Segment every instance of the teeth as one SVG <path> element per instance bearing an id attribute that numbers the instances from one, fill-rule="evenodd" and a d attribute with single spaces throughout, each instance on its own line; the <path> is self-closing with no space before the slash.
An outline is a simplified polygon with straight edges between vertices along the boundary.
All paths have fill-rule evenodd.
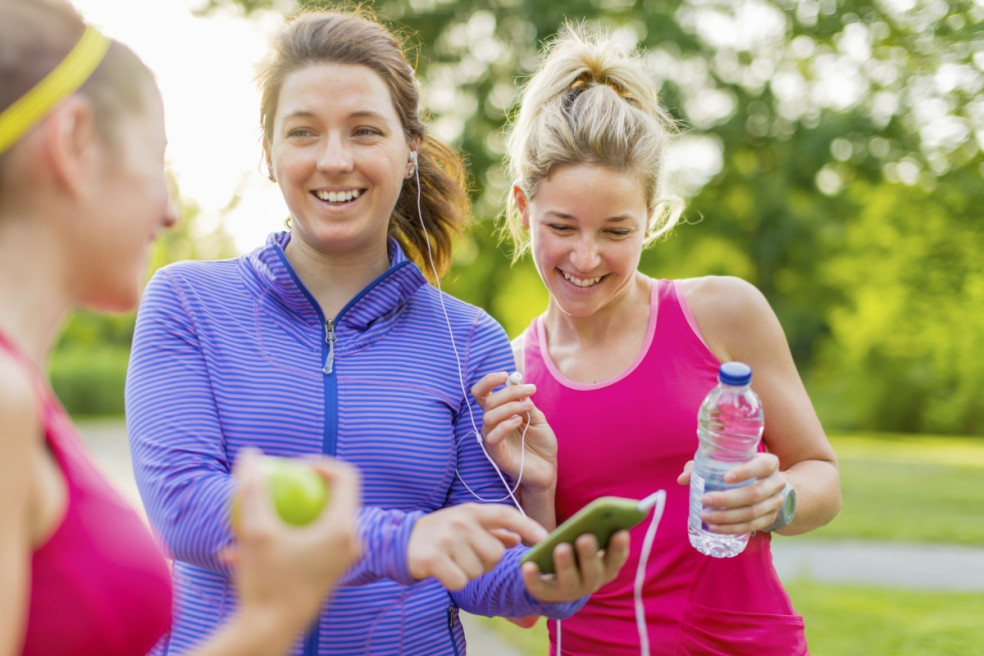
<path id="1" fill-rule="evenodd" d="M 320 200 L 328 202 L 337 203 L 349 202 L 359 197 L 361 191 L 357 190 L 342 191 L 338 192 L 334 191 L 328 192 L 319 191 L 315 194 Z"/>
<path id="2" fill-rule="evenodd" d="M 576 278 L 565 272 L 561 271 L 561 273 L 565 280 L 579 287 L 590 287 L 600 282 L 603 277 L 587 278 Z"/>

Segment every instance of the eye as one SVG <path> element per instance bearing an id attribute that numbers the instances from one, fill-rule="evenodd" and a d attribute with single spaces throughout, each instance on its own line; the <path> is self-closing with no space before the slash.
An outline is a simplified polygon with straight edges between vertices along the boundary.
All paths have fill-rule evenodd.
<path id="1" fill-rule="evenodd" d="M 358 137 L 367 138 L 382 136 L 383 132 L 377 128 L 369 126 L 360 126 L 354 130 L 354 135 Z"/>
<path id="2" fill-rule="evenodd" d="M 310 128 L 302 127 L 297 127 L 287 130 L 287 138 L 297 139 L 311 137 L 314 133 Z"/>
<path id="3" fill-rule="evenodd" d="M 616 238 L 621 238 L 626 237 L 632 234 L 633 230 L 627 229 L 612 229 L 608 230 L 608 234 Z"/>
<path id="4" fill-rule="evenodd" d="M 569 233 L 573 231 L 573 227 L 566 224 L 551 223 L 547 224 L 549 228 L 555 232 L 562 233 Z"/>

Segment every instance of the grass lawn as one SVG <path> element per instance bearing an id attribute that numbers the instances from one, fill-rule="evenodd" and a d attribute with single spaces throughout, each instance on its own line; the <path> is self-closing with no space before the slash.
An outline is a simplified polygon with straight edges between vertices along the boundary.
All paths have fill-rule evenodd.
<path id="1" fill-rule="evenodd" d="M 811 538 L 834 539 L 851 538 L 896 541 L 929 542 L 984 546 L 984 438 L 850 435 L 830 437 L 839 459 L 844 507 L 831 524 L 810 534 Z"/>
<path id="2" fill-rule="evenodd" d="M 866 587 L 821 585 L 817 583 L 797 582 L 786 587 L 797 610 L 804 617 L 811 656 L 862 656 L 875 655 L 908 656 L 965 656 L 982 653 L 984 642 L 984 593 L 913 591 Z"/>
<path id="3" fill-rule="evenodd" d="M 807 582 L 798 582 L 787 587 L 794 604 L 806 622 L 806 630 L 811 656 L 965 656 L 982 653 L 984 642 L 984 593 L 952 593 L 917 591 L 902 591 L 882 588 L 824 585 Z M 532 629 L 522 629 L 502 619 L 476 618 L 522 653 L 531 656 L 546 656 L 548 642 L 543 619 Z"/>
<path id="4" fill-rule="evenodd" d="M 928 542 L 984 546 L 984 438 L 876 435 L 835 435 L 830 438 L 839 457 L 844 507 L 832 524 L 810 534 L 809 538 Z M 799 580 L 786 587 L 798 611 L 804 616 L 811 656 L 962 656 L 984 653 L 984 593 L 914 591 L 824 584 Z M 547 653 L 546 627 L 542 619 L 533 629 L 522 629 L 502 619 L 478 619 L 524 654 L 543 656 Z"/>

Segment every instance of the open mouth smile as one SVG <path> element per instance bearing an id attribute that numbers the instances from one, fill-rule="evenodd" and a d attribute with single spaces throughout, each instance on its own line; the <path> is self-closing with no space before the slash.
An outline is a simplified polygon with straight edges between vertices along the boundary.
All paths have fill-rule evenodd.
<path id="1" fill-rule="evenodd" d="M 565 280 L 577 287 L 585 288 L 593 286 L 599 283 L 604 277 L 604 276 L 589 278 L 584 278 L 573 276 L 573 275 L 561 270 L 560 273 Z"/>
<path id="2" fill-rule="evenodd" d="M 326 203 L 339 205 L 351 202 L 359 198 L 363 190 L 359 189 L 341 191 L 316 191 L 312 192 L 318 199 Z"/>

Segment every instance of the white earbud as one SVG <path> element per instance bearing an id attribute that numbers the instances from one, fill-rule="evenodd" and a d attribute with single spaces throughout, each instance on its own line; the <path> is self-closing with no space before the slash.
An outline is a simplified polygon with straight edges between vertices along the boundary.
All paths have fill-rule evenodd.
<path id="1" fill-rule="evenodd" d="M 408 164 L 409 164 L 406 176 L 406 179 L 410 179 L 416 173 L 417 169 L 417 153 L 414 149 L 409 152 Z"/>
<path id="2" fill-rule="evenodd" d="M 515 371 L 508 376 L 507 381 L 507 385 L 517 385 L 522 383 L 523 379 L 522 375 L 519 371 Z"/>

